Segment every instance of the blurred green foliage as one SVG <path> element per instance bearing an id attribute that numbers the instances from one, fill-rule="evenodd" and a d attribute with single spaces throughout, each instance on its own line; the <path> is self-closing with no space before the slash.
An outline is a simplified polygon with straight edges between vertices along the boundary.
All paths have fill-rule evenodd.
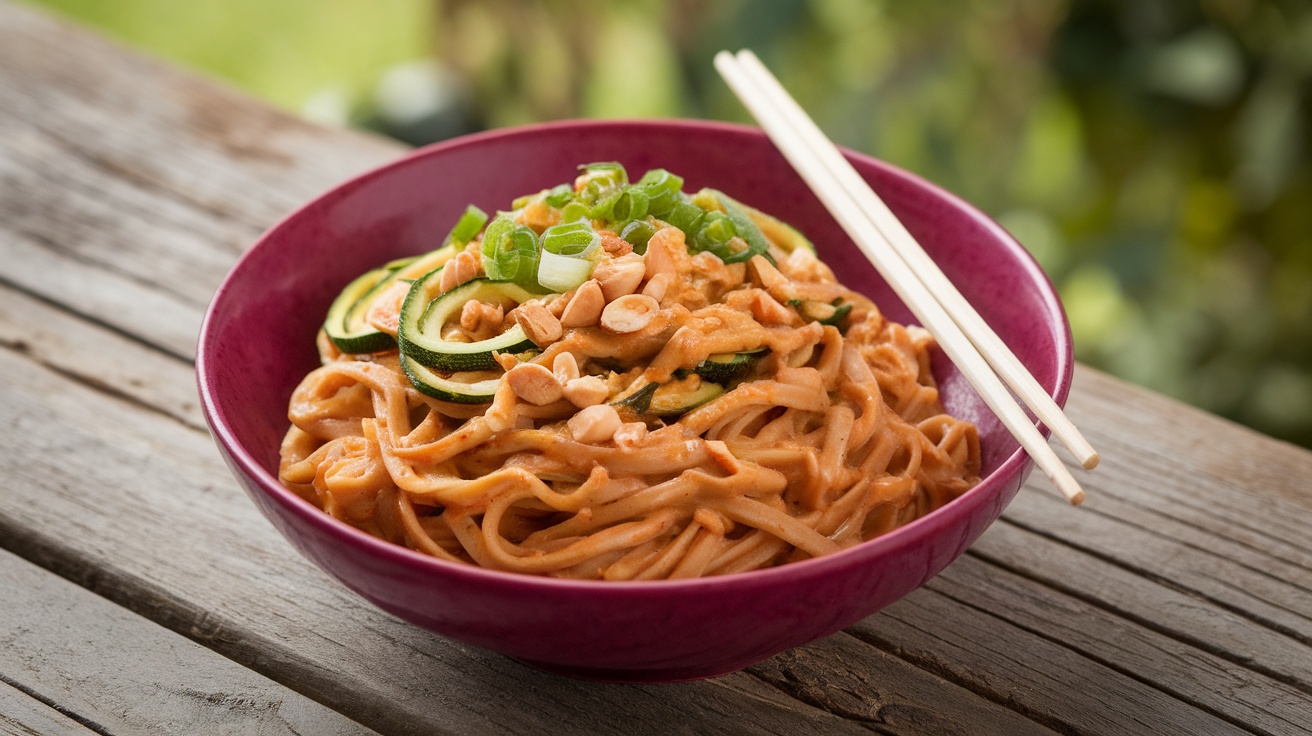
<path id="1" fill-rule="evenodd" d="M 747 121 L 745 112 L 712 71 L 711 56 L 722 48 L 753 47 L 836 141 L 900 165 L 952 190 L 995 217 L 1034 253 L 1058 286 L 1069 314 L 1080 360 L 1280 437 L 1312 446 L 1312 5 L 1290 0 L 943 0 L 929 4 L 844 0 L 550 2 L 486 0 L 170 3 L 165 0 L 123 0 L 108 6 L 86 0 L 44 0 L 160 53 L 214 71 L 273 100 L 323 119 L 356 122 L 417 143 L 476 129 L 567 117 L 705 117 Z"/>

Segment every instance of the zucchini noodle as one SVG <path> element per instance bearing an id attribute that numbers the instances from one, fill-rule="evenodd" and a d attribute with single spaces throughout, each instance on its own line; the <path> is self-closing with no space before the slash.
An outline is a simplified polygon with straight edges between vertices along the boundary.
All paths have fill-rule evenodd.
<path id="1" fill-rule="evenodd" d="M 929 367 L 933 340 L 925 330 L 886 320 L 872 301 L 839 283 L 796 229 L 712 190 L 683 195 L 680 179 L 658 169 L 630 186 L 621 166 L 608 164 L 588 167 L 575 183 L 521 198 L 493 222 L 501 240 L 516 232 L 515 251 L 498 265 L 515 278 L 455 288 L 497 272 L 499 251 L 479 233 L 453 239 L 424 258 L 432 277 L 392 279 L 333 313 L 368 314 L 369 328 L 388 336 L 388 344 L 367 343 L 374 352 L 343 352 L 363 343 L 334 338 L 330 323 L 318 338 L 321 366 L 306 376 L 291 397 L 279 472 L 281 483 L 335 518 L 378 537 L 448 561 L 528 574 L 612 580 L 644 580 L 721 575 L 821 556 L 869 540 L 938 508 L 978 483 L 980 453 L 975 425 L 945 414 Z M 562 294 L 524 277 L 530 242 L 563 222 L 590 224 L 601 246 L 576 268 L 586 280 Z"/>

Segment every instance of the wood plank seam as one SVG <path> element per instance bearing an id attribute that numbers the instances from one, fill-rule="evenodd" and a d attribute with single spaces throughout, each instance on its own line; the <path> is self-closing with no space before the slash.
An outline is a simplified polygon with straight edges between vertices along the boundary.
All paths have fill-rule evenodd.
<path id="1" fill-rule="evenodd" d="M 966 554 L 983 562 L 1020 576 L 1118 617 L 1143 627 L 1160 635 L 1198 649 L 1228 662 L 1304 692 L 1312 693 L 1312 686 L 1284 673 L 1264 667 L 1254 661 L 1242 658 L 1205 640 L 1168 628 L 1153 620 L 1108 604 L 1103 600 L 1076 587 L 1064 585 L 1057 581 L 1033 576 L 1032 572 L 1017 568 L 985 553 L 972 549 Z M 1143 573 L 1097 553 L 1074 545 L 1066 545 L 1073 549 L 1172 590 L 1205 600 L 1213 605 L 1284 635 L 1288 634 L 1249 616 L 1243 611 L 1200 595 L 1196 592 L 1155 576 Z M 1040 531 L 1017 524 L 1018 528 L 1043 536 Z M 1052 539 L 1060 544 L 1065 540 Z"/>
<path id="2" fill-rule="evenodd" d="M 102 725 L 75 712 L 26 687 L 22 684 L 14 681 L 0 672 L 0 682 L 39 702 L 60 714 L 97 733 L 109 736 L 112 732 Z"/>
<path id="3" fill-rule="evenodd" d="M 29 345 L 21 341 L 9 341 L 0 339 L 0 347 L 30 359 L 36 364 L 61 376 L 100 393 L 131 404 L 143 410 L 173 419 L 188 429 L 208 435 L 208 429 L 185 418 L 141 400 L 105 382 L 98 380 L 93 376 L 76 373 L 68 369 L 41 359 L 33 354 Z"/>
<path id="4" fill-rule="evenodd" d="M 55 301 L 41 293 L 32 291 L 20 283 L 12 281 L 0 271 L 0 284 L 37 301 L 108 331 L 157 353 L 170 357 L 194 368 L 194 354 L 181 354 L 110 323 L 97 316 L 72 309 L 65 305 Z"/>
<path id="5" fill-rule="evenodd" d="M 123 165 L 87 147 L 83 142 L 64 135 L 55 129 L 43 128 L 40 132 L 60 145 L 61 150 L 72 154 L 80 160 L 118 179 L 137 186 L 141 190 L 167 198 L 175 202 L 213 216 L 216 220 L 239 225 L 251 231 L 252 239 L 267 228 L 270 223 L 252 221 L 242 216 L 240 212 L 223 208 L 215 202 L 188 195 L 185 191 L 131 167 Z M 245 250 L 241 248 L 226 248 L 235 255 L 239 255 Z"/>
<path id="6" fill-rule="evenodd" d="M 1253 731 L 1249 725 L 1229 714 L 1181 690 L 1169 688 L 1143 676 L 1132 669 L 1124 667 L 1114 660 L 1099 655 L 1084 648 L 1072 646 L 1068 641 L 1051 635 L 1041 630 L 1010 619 L 1003 619 L 990 611 L 941 589 L 933 588 L 941 595 L 959 604 L 996 618 L 1053 644 L 1070 650 L 1083 657 L 1144 685 L 1205 712 L 1214 717 L 1246 730 Z M 1092 605 L 1094 601 L 1084 601 Z"/>
<path id="7" fill-rule="evenodd" d="M 90 258 L 85 254 L 69 248 L 57 241 L 49 238 L 39 232 L 18 229 L 10 232 L 35 242 L 55 253 L 68 259 L 96 269 L 100 269 L 131 282 L 139 284 L 144 288 L 169 295 L 189 305 L 204 309 L 208 304 L 171 287 L 167 282 L 152 281 L 140 274 L 122 268 L 114 262 Z"/>
<path id="8" fill-rule="evenodd" d="M 1130 507 L 1143 514 L 1152 516 L 1165 523 L 1185 525 L 1204 535 L 1221 538 L 1227 543 L 1241 546 L 1259 555 L 1269 557 L 1312 573 L 1312 565 L 1297 559 L 1293 559 L 1277 550 L 1261 547 L 1247 540 L 1229 536 L 1220 536 L 1216 531 L 1183 516 L 1170 516 L 1162 513 L 1159 508 L 1148 505 L 1132 497 L 1120 496 L 1100 488 L 1099 493 L 1109 499 Z M 1284 540 L 1267 535 L 1263 529 L 1247 524 L 1243 519 L 1211 513 L 1212 507 L 1202 506 L 1192 509 L 1206 514 L 1234 528 L 1247 532 L 1270 542 L 1272 546 L 1289 547 L 1312 553 L 1312 547 L 1300 548 Z M 1155 534 L 1160 534 L 1162 529 L 1138 523 L 1128 517 L 1117 517 L 1118 521 Z M 1232 558 L 1227 559 L 1256 573 L 1272 577 L 1269 571 Z M 1312 590 L 1295 581 L 1276 577 L 1282 581 L 1312 594 Z M 1205 552 L 1214 551 L 1189 544 L 1186 540 L 1175 540 Z M 1172 507 L 1178 506 L 1172 501 Z"/>
<path id="9" fill-rule="evenodd" d="M 1098 550 L 1061 537 L 1049 530 L 1025 524 L 1004 516 L 999 520 L 1068 547 L 1168 588 L 1200 599 L 1252 622 L 1288 637 L 1305 645 L 1312 646 L 1312 637 L 1279 622 L 1273 621 L 1208 593 L 1175 580 L 1163 577 L 1154 571 L 1142 568 L 1106 554 Z M 1305 613 L 1277 603 L 1267 601 L 1268 604 L 1304 619 L 1311 621 Z M 1217 583 L 1250 596 L 1251 592 L 1220 579 L 1215 579 Z M 1204 642 L 1197 642 L 1201 647 Z"/>

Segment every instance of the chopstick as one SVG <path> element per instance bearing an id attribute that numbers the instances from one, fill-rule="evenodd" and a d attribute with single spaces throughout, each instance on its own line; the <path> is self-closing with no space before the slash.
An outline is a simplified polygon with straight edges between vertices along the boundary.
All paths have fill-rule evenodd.
<path id="1" fill-rule="evenodd" d="M 751 51 L 742 51 L 736 56 L 722 50 L 715 58 L 715 67 L 787 159 L 920 322 L 934 335 L 940 346 L 1029 455 L 1073 505 L 1085 499 L 1083 490 L 1003 384 L 1004 379 L 1087 469 L 1098 464 L 1097 453 L 1030 374 L 947 279 L 885 205 Z"/>

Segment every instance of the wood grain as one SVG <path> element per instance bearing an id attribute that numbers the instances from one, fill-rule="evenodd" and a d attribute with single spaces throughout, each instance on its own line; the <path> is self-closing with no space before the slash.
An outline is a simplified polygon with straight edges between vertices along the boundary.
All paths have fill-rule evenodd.
<path id="1" fill-rule="evenodd" d="M 50 594 L 79 599 L 78 610 L 111 610 L 106 629 L 82 634 L 102 673 L 135 660 L 111 648 L 125 627 L 222 660 L 249 678 L 253 702 L 304 702 L 306 713 L 325 711 L 296 692 L 383 733 L 856 733 L 934 734 L 1307 733 L 1312 715 L 1312 507 L 1312 455 L 1082 367 L 1078 369 L 1069 412 L 1104 455 L 1099 471 L 1081 476 L 1091 500 L 1072 510 L 1036 480 L 968 554 L 923 589 L 847 631 L 716 680 L 663 686 L 602 685 L 565 680 L 415 629 L 369 606 L 301 559 L 257 512 L 228 474 L 199 419 L 190 358 L 207 298 L 248 242 L 296 205 L 350 175 L 401 154 L 403 149 L 372 137 L 310 126 L 208 81 L 141 57 L 33 10 L 0 2 L 0 371 L 0 474 L 0 546 L 81 586 Z M 17 651 L 0 657 L 1 724 L 48 731 L 85 727 L 14 684 L 15 673 L 38 677 Z M 111 711 L 140 684 L 77 692 L 40 679 L 50 702 L 92 715 Z M 49 633 L 26 651 L 58 653 L 60 643 Z M 49 579 L 52 575 L 11 561 L 0 568 Z M 25 614 L 0 601 L 0 622 Z"/>
<path id="2" fill-rule="evenodd" d="M 215 733 L 361 735 L 374 733 L 349 719 L 215 653 L 6 552 L 0 550 L 0 589 L 7 591 L 5 605 L 0 608 L 0 670 L 9 684 L 0 696 L 11 701 L 18 690 L 41 703 L 58 704 L 58 711 L 46 712 L 32 705 L 3 710 L 33 729 L 79 733 L 78 724 L 102 733 L 136 734 Z"/>
<path id="3" fill-rule="evenodd" d="M 92 736 L 95 732 L 63 714 L 54 708 L 0 680 L 0 734 L 7 736 Z"/>

